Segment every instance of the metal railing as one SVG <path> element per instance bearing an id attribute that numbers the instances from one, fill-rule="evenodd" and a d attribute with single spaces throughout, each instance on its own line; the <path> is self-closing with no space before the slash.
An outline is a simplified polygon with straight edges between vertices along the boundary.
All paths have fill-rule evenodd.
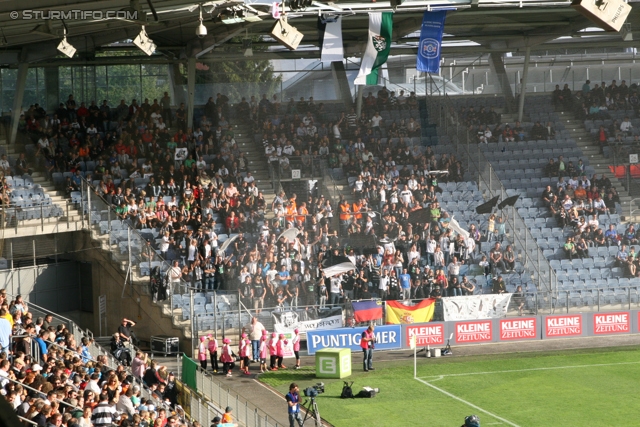
<path id="1" fill-rule="evenodd" d="M 34 203 L 30 206 L 20 206 L 12 205 L 0 207 L 0 227 L 4 229 L 14 229 L 17 235 L 19 227 L 27 225 L 36 225 L 38 223 L 31 223 L 27 224 L 27 221 L 39 221 L 39 225 L 40 231 L 44 231 L 45 225 L 53 223 L 55 224 L 66 223 L 67 229 L 71 229 L 71 219 L 70 215 L 74 211 L 71 200 L 65 200 L 63 208 L 51 202 L 38 203 Z"/>
<path id="2" fill-rule="evenodd" d="M 530 314 L 538 314 L 551 313 L 558 314 L 576 312 L 602 312 L 616 310 L 630 310 L 640 308 L 640 286 L 631 286 L 629 287 L 603 288 L 585 288 L 570 290 L 562 289 L 557 292 L 548 292 L 524 293 L 524 304 L 523 311 Z M 512 298 L 509 315 L 514 315 L 518 312 L 516 298 Z"/>
<path id="3" fill-rule="evenodd" d="M 629 203 L 629 216 L 631 219 L 634 215 L 634 213 L 640 211 L 639 205 L 638 202 L 640 202 L 640 198 L 633 198 Z"/>
<path id="4" fill-rule="evenodd" d="M 38 426 L 38 424 L 37 423 L 33 421 L 28 419 L 21 416 L 17 416 L 17 417 L 21 422 L 36 426 Z"/>
<path id="5" fill-rule="evenodd" d="M 447 94 L 440 93 L 440 95 L 427 98 L 431 118 L 439 125 L 439 130 L 448 135 L 455 149 L 456 156 L 461 159 L 466 167 L 466 171 L 478 180 L 478 185 L 486 200 L 497 196 L 502 200 L 508 197 L 506 188 L 502 184 L 490 163 L 485 157 L 478 144 L 472 141 L 468 128 L 461 123 L 453 103 Z M 505 226 L 509 240 L 518 252 L 518 260 L 524 267 L 525 271 L 531 275 L 531 280 L 538 285 L 538 289 L 544 290 L 548 292 L 557 292 L 557 277 L 555 272 L 541 250 L 521 216 L 517 212 L 514 205 L 508 215 L 503 215 Z"/>
<path id="6" fill-rule="evenodd" d="M 99 195 L 90 183 L 83 179 L 81 188 L 82 196 L 81 208 L 83 225 L 99 236 L 108 234 L 108 245 L 103 245 L 102 249 L 106 250 L 113 261 L 122 265 L 126 272 L 126 279 L 123 289 L 123 296 L 129 284 L 129 293 L 141 295 L 151 295 L 149 284 L 140 285 L 141 278 L 146 276 L 146 270 L 138 269 L 141 265 L 150 271 L 155 267 L 159 267 L 164 275 L 171 264 L 162 257 L 152 247 L 149 241 L 161 238 L 158 233 L 154 233 L 154 229 L 137 230 L 129 219 L 122 220 L 116 213 L 115 208 Z M 191 288 L 190 284 L 181 278 L 178 282 L 173 282 L 173 288 L 169 291 L 170 295 L 177 293 L 185 293 Z"/>
<path id="7" fill-rule="evenodd" d="M 56 326 L 60 324 L 64 324 L 73 336 L 76 343 L 79 345 L 83 337 L 88 337 L 93 338 L 93 333 L 87 329 L 83 329 L 76 323 L 72 320 L 63 316 L 54 313 L 36 304 L 29 302 L 27 305 L 28 311 L 36 317 L 45 317 L 50 314 L 53 318 L 51 325 Z M 92 356 L 91 360 L 96 362 L 98 356 L 104 356 L 108 367 L 114 370 L 121 364 L 109 351 L 92 339 L 91 339 L 88 346 L 89 352 Z M 140 379 L 136 378 L 134 379 L 140 385 L 141 395 L 146 399 L 156 400 L 151 393 L 142 383 Z M 65 347 L 47 340 L 52 345 L 60 348 L 66 351 L 73 351 Z M 14 299 L 15 295 L 7 294 L 10 297 Z M 34 352 L 33 355 L 37 356 L 39 352 Z M 139 349 L 134 347 L 134 352 Z M 132 356 L 134 358 L 135 352 Z"/>
<path id="8" fill-rule="evenodd" d="M 317 178 L 321 177 L 326 160 L 320 156 L 311 155 L 305 156 L 292 156 L 282 155 L 289 161 L 284 161 L 272 162 L 267 159 L 270 167 L 270 173 L 274 173 L 276 174 L 274 178 L 281 180 L 290 180 L 310 178 Z M 291 175 L 293 170 L 300 170 L 300 176 L 295 178 Z"/>
<path id="9" fill-rule="evenodd" d="M 230 389 L 215 381 L 210 373 L 206 373 L 199 368 L 196 371 L 196 381 L 198 393 L 201 393 L 209 400 L 219 407 L 224 408 L 228 406 L 232 406 L 236 422 L 247 427 L 273 427 L 284 426 L 276 421 L 263 411 Z M 209 406 L 199 401 L 195 402 L 195 407 L 192 399 L 192 414 L 196 413 L 201 416 L 205 414 L 210 415 L 213 413 Z"/>

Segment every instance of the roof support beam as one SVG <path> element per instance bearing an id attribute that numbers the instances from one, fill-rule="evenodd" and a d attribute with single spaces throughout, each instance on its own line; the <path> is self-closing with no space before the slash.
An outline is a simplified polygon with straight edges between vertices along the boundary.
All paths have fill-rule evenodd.
<path id="1" fill-rule="evenodd" d="M 193 127 L 194 119 L 195 90 L 195 82 L 196 60 L 194 56 L 188 57 L 187 68 L 187 79 L 188 95 L 187 118 L 187 127 Z"/>
<path id="2" fill-rule="evenodd" d="M 200 39 L 194 40 L 188 43 L 185 52 L 188 57 L 194 56 L 199 58 L 211 51 L 216 47 L 243 33 L 256 24 L 253 22 L 245 22 L 238 26 L 233 26 L 228 30 L 218 34 L 212 34 Z"/>
<path id="3" fill-rule="evenodd" d="M 26 83 L 27 76 L 29 65 L 27 62 L 19 62 L 15 94 L 13 103 L 13 107 L 11 117 L 11 128 L 10 141 L 15 144 L 17 135 L 19 120 L 22 110 L 22 105 Z"/>
<path id="4" fill-rule="evenodd" d="M 529 67 L 531 47 L 527 47 L 525 51 L 525 55 L 522 78 L 520 84 L 519 102 L 518 117 L 518 121 L 522 122 L 523 116 L 524 104 L 526 93 L 526 86 L 528 78 L 528 71 Z M 516 83 L 516 87 L 518 87 L 518 83 Z"/>
<path id="5" fill-rule="evenodd" d="M 494 77 L 502 91 L 505 98 L 505 103 L 507 112 L 512 112 L 514 107 L 514 98 L 504 64 L 502 53 L 493 52 L 491 53 L 489 62 L 493 77 Z"/>

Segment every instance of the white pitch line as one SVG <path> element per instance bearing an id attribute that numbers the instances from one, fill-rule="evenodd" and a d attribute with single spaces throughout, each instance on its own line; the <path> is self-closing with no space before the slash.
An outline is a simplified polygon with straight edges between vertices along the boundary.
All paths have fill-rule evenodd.
<path id="1" fill-rule="evenodd" d="M 506 373 L 513 373 L 520 372 L 537 371 L 554 370 L 565 369 L 582 368 L 597 367 L 614 366 L 627 365 L 640 364 L 640 360 L 635 362 L 623 362 L 603 364 L 579 365 L 575 365 L 552 367 L 530 368 L 526 369 L 512 370 L 495 371 L 475 372 L 452 374 L 447 374 L 421 378 L 435 378 L 440 379 L 448 377 L 456 377 L 460 376 L 481 375 L 491 374 Z"/>
<path id="2" fill-rule="evenodd" d="M 419 378 L 415 378 L 415 379 L 432 388 L 435 390 L 440 392 L 451 398 L 456 400 L 471 407 L 488 415 L 493 418 L 498 420 L 513 427 L 520 427 L 520 426 L 501 417 L 486 410 L 463 399 L 453 394 L 431 384 Z"/>

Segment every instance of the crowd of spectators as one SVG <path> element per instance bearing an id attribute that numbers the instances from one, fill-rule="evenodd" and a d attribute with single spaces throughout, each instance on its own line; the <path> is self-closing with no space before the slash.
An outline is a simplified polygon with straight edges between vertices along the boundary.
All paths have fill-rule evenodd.
<path id="1" fill-rule="evenodd" d="M 323 103 L 316 104 L 312 98 L 296 102 L 292 99 L 284 106 L 276 100 L 270 102 L 265 94 L 258 103 L 253 96 L 249 102 L 243 100 L 238 107 L 240 111 L 252 112 L 241 116 L 251 118 L 254 134 L 259 135 L 268 161 L 279 170 L 287 170 L 296 167 L 305 172 L 311 171 L 314 159 L 322 159 L 330 169 L 341 168 L 347 176 L 356 176 L 365 169 L 376 176 L 380 174 L 391 175 L 396 164 L 418 165 L 422 167 L 419 143 L 412 147 L 412 137 L 420 139 L 421 127 L 419 116 L 409 111 L 418 112 L 417 98 L 413 92 L 407 97 L 403 90 L 398 96 L 382 87 L 375 98 L 371 92 L 363 100 L 363 111 L 358 116 L 353 108 L 348 112 L 342 111 L 336 113 L 334 104 L 329 112 Z M 389 111 L 404 112 L 398 119 L 383 118 Z"/>
<path id="2" fill-rule="evenodd" d="M 600 226 L 599 218 L 603 215 L 616 214 L 616 204 L 620 202 L 620 197 L 609 179 L 604 174 L 598 175 L 594 174 L 589 178 L 585 173 L 585 165 L 580 158 L 576 163 L 565 160 L 562 154 L 555 158 L 551 158 L 542 171 L 543 176 L 557 178 L 555 185 L 548 185 L 541 195 L 543 202 L 560 227 L 572 229 L 575 233 L 566 239 L 563 249 L 568 259 L 589 257 L 589 246 L 605 246 L 627 244 L 638 239 L 629 239 L 630 235 L 636 233 L 631 225 L 627 230 L 627 237 L 618 234 L 615 225 L 611 225 L 608 230 L 603 230 Z M 475 135 L 478 143 L 500 142 L 506 144 L 516 141 L 543 140 L 552 140 L 556 138 L 556 131 L 553 123 L 549 121 L 544 124 L 539 121 L 526 128 L 517 120 L 513 126 L 501 122 L 500 116 L 491 107 L 488 111 L 484 106 L 477 112 L 474 107 L 462 107 L 457 116 L 461 122 L 468 126 L 471 134 Z M 627 87 L 624 81 L 617 87 L 615 80 L 608 88 L 604 83 L 592 89 L 588 80 L 580 92 L 572 93 L 566 84 L 562 90 L 558 85 L 552 95 L 552 103 L 557 110 L 586 109 L 588 105 L 603 106 L 599 112 L 584 113 L 583 118 L 602 118 L 609 117 L 606 113 L 607 108 L 617 110 L 637 109 L 638 103 L 637 86 Z M 622 124 L 614 120 L 609 130 L 604 130 L 604 125 L 596 136 L 601 145 L 607 144 L 610 133 L 618 137 L 632 135 L 633 127 L 627 116 Z M 632 253 L 636 268 L 627 267 L 627 276 L 635 276 L 638 264 Z M 630 265 L 619 262 L 621 267 Z"/>
<path id="3" fill-rule="evenodd" d="M 280 104 L 278 97 L 244 100 L 233 106 L 222 93 L 208 101 L 194 128 L 187 125 L 184 105 L 171 112 L 167 93 L 162 99 L 109 108 L 108 102 L 77 105 L 72 95 L 53 115 L 44 115 L 37 105 L 25 112 L 25 127 L 37 142 L 36 162 L 50 173 L 71 172 L 64 185 L 68 193 L 78 190 L 84 177 L 113 208 L 116 215 L 136 228 L 156 230 L 159 242 L 150 242 L 145 251 L 156 251 L 173 264 L 165 276 L 171 286 L 183 280 L 202 290 L 238 289 L 247 307 L 337 303 L 348 299 L 437 297 L 474 292 L 474 285 L 459 274 L 460 266 L 474 261 L 479 241 L 489 238 L 472 224 L 468 240 L 446 227 L 452 215 L 439 205 L 440 183 L 464 181 L 465 171 L 455 155 L 437 154 L 422 144 L 420 112 L 416 95 L 395 94 L 383 88 L 376 95 L 367 94 L 360 117 L 354 111 L 335 113 L 335 106 L 327 107 L 311 98 Z M 235 140 L 236 129 L 229 121 L 235 118 L 263 144 L 266 160 L 283 166 L 295 162 L 321 162 L 333 170 L 341 169 L 351 185 L 354 201 L 343 199 L 335 206 L 319 192 L 302 195 L 279 193 L 270 204 L 258 189 L 248 163 Z M 349 255 L 358 269 L 339 278 L 323 278 L 322 265 L 329 257 Z M 388 243 L 371 246 L 372 251 L 355 250 L 343 242 L 372 236 Z M 238 236 L 225 252 L 219 250 L 228 234 Z M 429 215 L 420 221 L 409 220 L 411 213 L 421 209 Z M 277 237 L 291 227 L 300 231 L 296 238 Z M 474 121 L 474 113 L 465 113 L 465 120 Z M 490 109 L 487 120 L 499 117 Z"/>
<path id="4" fill-rule="evenodd" d="M 616 203 L 620 202 L 619 198 L 609 179 L 602 174 L 600 178 L 594 177 L 592 182 L 584 176 L 580 179 L 572 178 L 566 181 L 561 175 L 554 190 L 549 184 L 541 196 L 543 201 L 560 226 L 570 228 L 574 233 L 566 239 L 563 249 L 567 259 L 582 258 L 589 257 L 589 247 L 620 247 L 615 260 L 616 266 L 624 268 L 625 277 L 639 277 L 637 271 L 639 261 L 632 245 L 638 244 L 640 240 L 640 235 L 633 224 L 629 224 L 623 233 L 618 231 L 615 224 L 610 224 L 606 230 L 602 228 L 599 220 L 600 216 L 616 213 Z"/>
<path id="5" fill-rule="evenodd" d="M 595 139 L 603 152 L 604 147 L 613 145 L 615 150 L 622 154 L 625 149 L 625 145 L 629 145 L 635 149 L 640 145 L 640 129 L 633 124 L 638 115 L 640 107 L 640 96 L 637 84 L 628 85 L 624 79 L 619 84 L 614 79 L 608 86 L 605 81 L 593 85 L 587 79 L 580 90 L 572 92 L 566 83 L 561 90 L 557 84 L 553 95 L 553 102 L 556 107 L 572 111 L 582 120 L 607 121 L 596 126 Z"/>
<path id="6" fill-rule="evenodd" d="M 583 118 L 609 118 L 608 111 L 629 110 L 633 110 L 637 112 L 640 107 L 640 100 L 637 84 L 627 85 L 626 81 L 622 80 L 619 85 L 615 79 L 608 85 L 603 81 L 599 84 L 592 85 L 590 80 L 586 80 L 581 89 L 582 90 L 572 92 L 567 83 L 561 90 L 558 84 L 552 94 L 553 103 L 556 109 L 576 109 Z"/>
<path id="7" fill-rule="evenodd" d="M 187 422 L 184 411 L 177 403 L 178 391 L 173 374 L 150 359 L 142 352 L 137 350 L 129 371 L 126 366 L 130 363 L 121 363 L 114 367 L 104 355 L 91 355 L 92 338 L 84 337 L 78 343 L 65 324 L 59 322 L 50 314 L 36 318 L 20 295 L 11 300 L 5 290 L 0 290 L 0 393 L 17 415 L 42 427 L 94 427 L 118 425 L 122 427 L 142 426 L 151 427 L 199 425 Z M 114 342 L 122 336 L 125 341 L 131 338 L 130 323 L 125 318 Z"/>

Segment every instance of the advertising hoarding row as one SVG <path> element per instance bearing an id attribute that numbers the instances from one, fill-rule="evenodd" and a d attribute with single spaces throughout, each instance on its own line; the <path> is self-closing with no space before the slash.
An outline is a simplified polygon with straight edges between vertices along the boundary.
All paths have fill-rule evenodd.
<path id="1" fill-rule="evenodd" d="M 457 345 L 520 341 L 640 333 L 640 310 L 627 311 L 517 317 L 450 322 L 433 322 L 417 324 L 379 326 L 374 329 L 377 339 L 376 350 L 409 349 L 412 336 L 416 335 L 416 345 L 420 347 L 445 345 L 450 337 L 450 345 Z M 306 334 L 309 354 L 314 354 L 318 350 L 325 348 L 350 348 L 354 351 L 360 351 L 360 337 L 365 327 L 310 331 Z"/>

